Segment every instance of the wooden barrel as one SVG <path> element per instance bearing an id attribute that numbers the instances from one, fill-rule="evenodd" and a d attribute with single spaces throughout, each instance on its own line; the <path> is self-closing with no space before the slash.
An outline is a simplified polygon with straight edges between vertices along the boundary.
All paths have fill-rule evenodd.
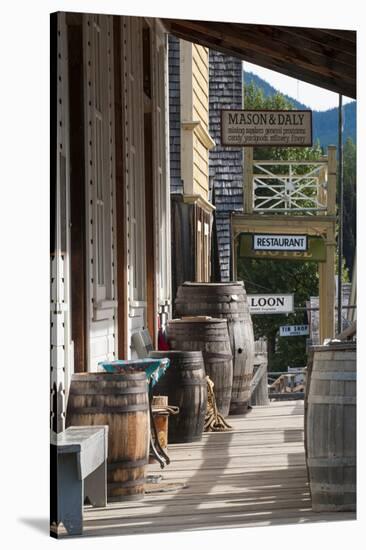
<path id="1" fill-rule="evenodd" d="M 325 511 L 354 511 L 356 507 L 356 347 L 354 343 L 332 343 L 327 346 L 313 346 L 314 355 L 307 402 L 306 435 L 306 448 L 307 462 L 313 510 L 318 512 Z"/>
<path id="2" fill-rule="evenodd" d="M 189 351 L 201 351 L 203 355 L 205 371 L 214 383 L 214 389 L 218 410 L 224 416 L 228 416 L 232 389 L 232 384 L 233 370 L 231 349 L 226 320 L 213 318 L 207 319 L 197 317 L 196 319 L 184 320 L 177 319 L 173 320 L 168 323 L 168 337 L 172 350 Z"/>
<path id="3" fill-rule="evenodd" d="M 169 412 L 166 410 L 168 405 L 168 395 L 160 395 L 158 396 L 153 396 L 151 406 L 152 404 L 152 419 L 155 425 L 158 442 L 163 451 L 167 454 L 168 450 L 168 434 Z M 152 455 L 150 453 L 149 460 L 149 464 L 158 463 L 157 459 Z M 153 430 L 152 430 L 151 436 L 154 442 L 156 442 L 156 438 Z"/>
<path id="4" fill-rule="evenodd" d="M 66 425 L 96 425 L 105 424 L 109 425 L 108 448 L 108 501 L 124 500 L 128 498 L 140 498 L 144 496 L 145 466 L 148 462 L 150 430 L 150 424 L 147 385 L 145 372 L 129 373 L 109 373 L 99 372 L 74 374 L 71 381 L 67 410 Z"/>
<path id="5" fill-rule="evenodd" d="M 155 358 L 166 357 L 170 358 L 170 366 L 164 375 L 155 386 L 153 391 L 154 395 L 167 395 L 169 405 L 179 406 L 179 414 L 170 416 L 168 428 L 168 443 L 186 443 L 201 440 L 203 431 L 207 405 L 207 387 L 203 357 L 201 351 L 159 351 L 157 352 L 150 352 L 149 356 Z"/>
<path id="6" fill-rule="evenodd" d="M 230 341 L 233 358 L 233 378 L 230 414 L 240 414 L 245 413 L 250 402 L 250 387 L 253 374 L 254 360 L 254 338 L 253 327 L 246 294 L 243 282 L 213 283 L 193 283 L 187 282 L 179 286 L 175 303 L 176 312 L 178 316 L 197 315 L 205 315 L 217 318 L 223 318 L 227 320 Z"/>

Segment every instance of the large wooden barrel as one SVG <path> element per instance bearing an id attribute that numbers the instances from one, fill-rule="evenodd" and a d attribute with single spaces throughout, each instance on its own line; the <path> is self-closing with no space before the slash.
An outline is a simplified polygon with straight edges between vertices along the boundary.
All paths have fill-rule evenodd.
<path id="1" fill-rule="evenodd" d="M 123 500 L 127 498 L 140 498 L 144 496 L 145 466 L 148 462 L 150 430 L 150 424 L 147 385 L 145 372 L 129 373 L 93 373 L 73 374 L 71 382 L 67 410 L 66 425 L 96 425 L 105 424 L 109 425 L 108 446 L 108 501 L 114 501 Z"/>
<path id="2" fill-rule="evenodd" d="M 201 351 L 153 351 L 148 355 L 153 358 L 168 357 L 170 361 L 170 366 L 164 375 L 155 386 L 153 391 L 154 395 L 168 395 L 168 405 L 179 406 L 179 414 L 169 417 L 168 434 L 168 443 L 186 443 L 201 440 L 203 431 L 207 405 L 207 385 L 203 357 Z"/>
<path id="3" fill-rule="evenodd" d="M 233 359 L 233 375 L 232 394 L 230 408 L 230 414 L 240 414 L 245 413 L 250 402 L 250 386 L 253 374 L 254 358 L 254 332 L 245 289 L 242 282 L 214 283 L 195 283 L 187 282 L 179 286 L 175 303 L 176 312 L 178 316 L 203 315 L 227 319 L 228 329 Z"/>
<path id="4" fill-rule="evenodd" d="M 202 351 L 206 373 L 214 383 L 214 389 L 218 410 L 224 416 L 228 416 L 232 389 L 232 384 L 233 370 L 231 349 L 226 320 L 213 318 L 207 319 L 198 317 L 195 319 L 177 319 L 171 320 L 168 324 L 168 337 L 172 350 L 189 351 Z"/>
<path id="5" fill-rule="evenodd" d="M 306 438 L 307 463 L 312 501 L 312 507 L 314 511 L 354 511 L 356 507 L 356 347 L 354 343 L 331 344 L 327 346 L 314 346 L 312 350 L 314 354 L 307 401 Z"/>

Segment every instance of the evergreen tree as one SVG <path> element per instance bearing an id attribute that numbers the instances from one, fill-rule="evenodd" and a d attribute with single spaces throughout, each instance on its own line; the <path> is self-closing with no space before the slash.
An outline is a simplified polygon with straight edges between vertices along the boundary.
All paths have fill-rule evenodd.
<path id="1" fill-rule="evenodd" d="M 356 241 L 356 146 L 352 139 L 348 138 L 344 146 L 343 155 L 343 164 L 344 168 L 343 177 L 344 186 L 343 201 L 343 254 L 350 278 L 352 274 L 355 253 Z"/>

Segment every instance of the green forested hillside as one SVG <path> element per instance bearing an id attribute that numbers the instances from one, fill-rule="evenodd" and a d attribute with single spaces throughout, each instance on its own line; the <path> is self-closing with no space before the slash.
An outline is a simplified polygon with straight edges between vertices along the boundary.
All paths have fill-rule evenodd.
<path id="1" fill-rule="evenodd" d="M 329 144 L 337 145 L 338 141 L 338 109 L 334 108 L 324 111 L 313 111 L 313 140 L 315 144 L 317 139 L 324 150 Z M 344 124 L 343 139 L 345 144 L 349 136 L 355 144 L 356 142 L 356 101 L 344 105 Z M 246 85 L 252 82 L 259 88 L 263 90 L 265 96 L 272 96 L 278 92 L 273 86 L 253 73 L 244 72 L 244 81 Z M 309 107 L 293 98 L 283 94 L 286 99 L 297 109 L 308 109 Z"/>

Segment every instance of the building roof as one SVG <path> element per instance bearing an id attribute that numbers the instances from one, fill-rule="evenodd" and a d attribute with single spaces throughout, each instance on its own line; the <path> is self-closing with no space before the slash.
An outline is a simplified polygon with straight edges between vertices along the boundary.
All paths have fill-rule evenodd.
<path id="1" fill-rule="evenodd" d="M 164 23 L 168 31 L 179 38 L 197 43 L 207 47 L 295 78 L 352 98 L 356 98 L 356 31 L 263 25 L 221 22 L 184 20 L 174 19 L 163 19 Z"/>

